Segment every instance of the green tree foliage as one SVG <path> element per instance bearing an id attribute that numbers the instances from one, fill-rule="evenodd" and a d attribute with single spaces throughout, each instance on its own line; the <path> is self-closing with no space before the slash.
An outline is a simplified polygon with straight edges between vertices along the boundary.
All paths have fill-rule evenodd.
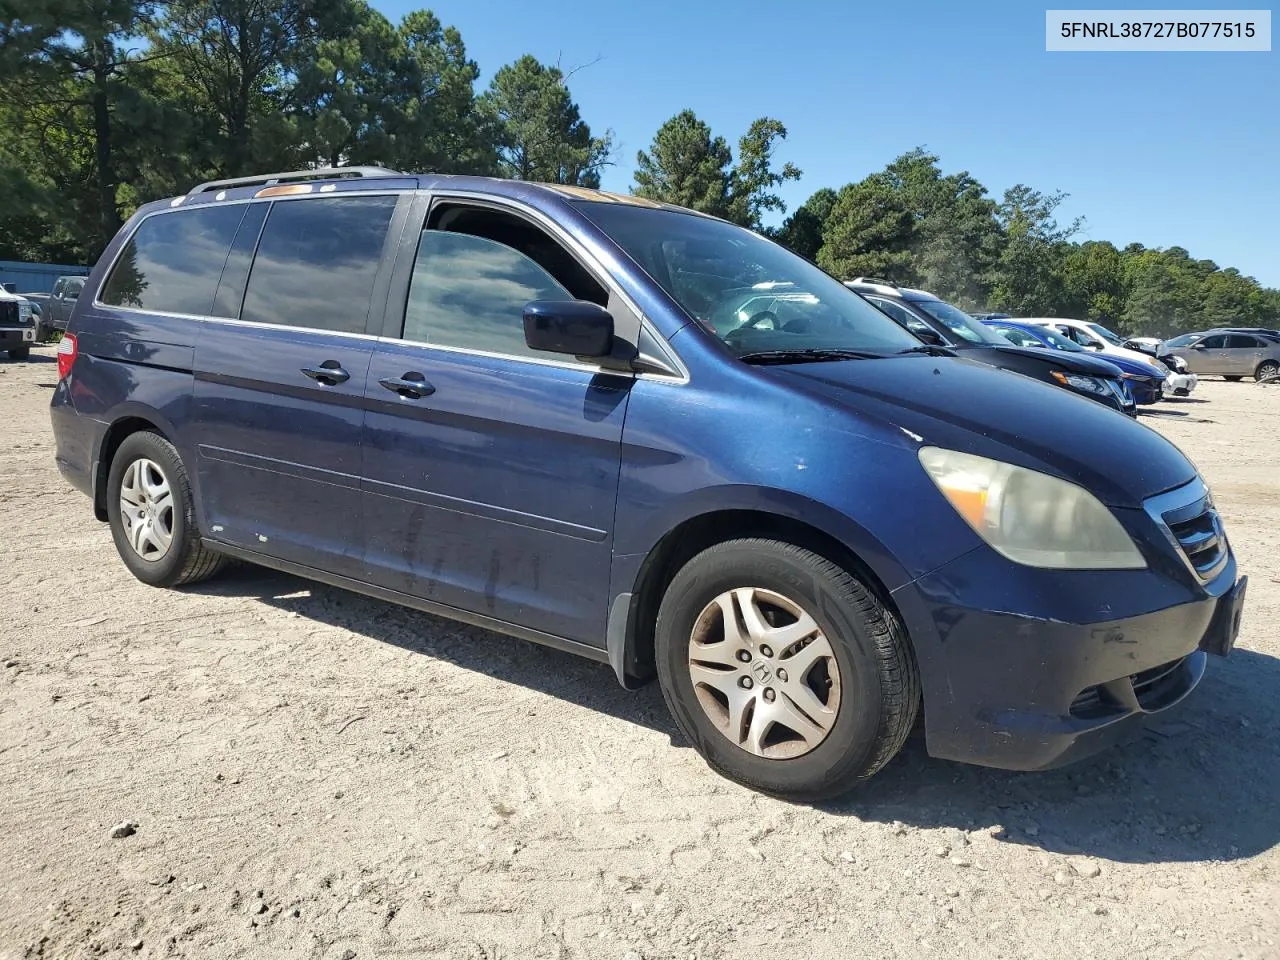
<path id="1" fill-rule="evenodd" d="M 12 217 L 17 230 L 2 241 L 14 253 L 40 245 L 39 235 L 48 233 L 48 245 L 66 256 L 94 257 L 120 226 L 121 214 L 117 191 L 122 172 L 121 143 L 127 141 L 128 115 L 139 96 L 127 76 L 140 57 L 128 46 L 150 17 L 153 5 L 145 0 L 0 0 L 0 119 L 6 134 L 0 157 L 0 174 L 7 199 L 5 217 Z"/>
<path id="2" fill-rule="evenodd" d="M 633 194 L 647 199 L 674 204 L 723 218 L 729 218 L 731 205 L 729 168 L 732 158 L 728 145 L 722 137 L 713 137 L 711 129 L 690 110 L 684 110 L 664 123 L 659 129 L 648 152 L 638 151 Z"/>
<path id="3" fill-rule="evenodd" d="M 665 122 L 655 136 L 649 151 L 638 151 L 633 193 L 641 197 L 683 206 L 729 220 L 754 230 L 763 231 L 762 216 L 769 211 L 784 212 L 785 206 L 775 190 L 780 184 L 800 178 L 802 172 L 788 161 L 780 170 L 774 170 L 774 152 L 777 142 L 786 138 L 786 129 L 779 121 L 766 117 L 757 119 L 740 139 L 736 164 L 725 138 L 713 135 L 710 127 L 690 110 L 685 110 Z"/>
<path id="4" fill-rule="evenodd" d="M 609 131 L 602 137 L 593 137 L 566 85 L 566 77 L 558 67 L 542 65 L 534 56 L 526 55 L 498 70 L 482 100 L 496 134 L 501 175 L 517 179 L 592 187 L 599 187 L 601 170 L 610 163 L 613 136 Z"/>
<path id="5" fill-rule="evenodd" d="M 817 191 L 789 217 L 785 221 L 775 237 L 779 242 L 810 261 L 815 261 L 824 241 L 823 230 L 837 199 L 837 193 L 830 188 L 822 188 Z"/>

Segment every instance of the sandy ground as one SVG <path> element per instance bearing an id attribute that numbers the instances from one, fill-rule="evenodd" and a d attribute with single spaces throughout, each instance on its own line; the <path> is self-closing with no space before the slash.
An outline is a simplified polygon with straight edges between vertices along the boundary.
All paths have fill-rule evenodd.
<path id="1" fill-rule="evenodd" d="M 1185 448 L 1213 485 L 1251 589 L 1240 650 L 1217 663 L 1189 704 L 1135 741 L 1069 771 L 1035 775 L 1006 773 L 929 760 L 919 739 L 857 796 L 819 809 L 766 800 L 713 775 L 674 732 L 656 687 L 624 693 L 605 666 L 267 571 L 242 567 L 192 591 L 164 592 L 138 584 L 117 560 L 107 529 L 55 472 L 47 405 L 56 374 L 48 349 L 24 365 L 0 361 L 0 579 L 0 960 L 113 956 L 217 958 L 711 958 L 1280 957 L 1280 519 L 1280 388 L 1206 381 L 1195 398 L 1143 420 Z M 136 821 L 134 836 L 111 839 L 113 824 Z"/>

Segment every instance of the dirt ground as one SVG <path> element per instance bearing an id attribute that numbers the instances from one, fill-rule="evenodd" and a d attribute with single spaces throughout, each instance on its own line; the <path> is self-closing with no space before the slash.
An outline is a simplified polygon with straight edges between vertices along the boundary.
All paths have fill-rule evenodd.
<path id="1" fill-rule="evenodd" d="M 118 561 L 107 529 L 56 473 L 47 406 L 56 375 L 49 348 L 25 364 L 0 364 L 0 960 L 113 956 L 216 958 L 582 958 L 612 960 L 761 957 L 834 958 L 1280 957 L 1280 440 L 1280 388 L 1214 381 L 1143 421 L 1183 446 L 1212 484 L 1251 590 L 1239 650 L 1215 663 L 1191 702 L 1134 741 L 1073 769 L 1047 774 L 1013 774 L 930 760 L 919 737 L 859 795 L 818 809 L 764 799 L 713 775 L 673 730 L 656 686 L 627 694 L 605 666 L 256 568 L 239 568 L 199 588 L 169 593 L 138 584 Z M 136 834 L 113 840 L 110 829 L 128 819 Z"/>

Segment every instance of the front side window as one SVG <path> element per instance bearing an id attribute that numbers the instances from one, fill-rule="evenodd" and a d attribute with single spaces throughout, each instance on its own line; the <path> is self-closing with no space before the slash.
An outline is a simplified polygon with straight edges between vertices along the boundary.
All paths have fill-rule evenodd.
<path id="1" fill-rule="evenodd" d="M 950 304 L 940 300 L 932 299 L 915 301 L 917 306 L 945 325 L 958 337 L 970 343 L 981 343 L 999 346 L 1005 345 L 1005 341 L 987 327 Z"/>
<path id="2" fill-rule="evenodd" d="M 1205 349 L 1221 349 L 1225 348 L 1227 342 L 1227 338 L 1224 334 L 1206 337 L 1200 342 Z"/>
<path id="3" fill-rule="evenodd" d="M 404 339 L 437 345 L 519 356 L 535 355 L 524 342 L 523 309 L 532 300 L 569 300 L 576 299 L 546 269 L 522 252 L 488 237 L 429 229 L 421 235 L 410 288 L 403 335 Z"/>
<path id="4" fill-rule="evenodd" d="M 1102 325 L 1095 323 L 1089 323 L 1088 327 L 1101 338 L 1112 345 L 1119 346 L 1123 346 L 1123 340 L 1115 333 Z"/>
<path id="5" fill-rule="evenodd" d="M 904 328 L 917 335 L 923 334 L 927 335 L 933 332 L 929 325 L 905 308 L 894 302 L 875 297 L 867 297 L 869 301 Z"/>
<path id="6" fill-rule="evenodd" d="M 246 321 L 350 333 L 365 332 L 374 282 L 397 196 L 391 195 L 276 201 L 268 214 L 249 275 L 241 316 Z"/>
<path id="7" fill-rule="evenodd" d="M 216 287 L 231 244 L 245 210 L 245 204 L 201 207 L 153 215 L 142 221 L 121 252 L 103 288 L 100 299 L 104 304 L 160 312 L 204 316 L 210 312 Z M 68 280 L 63 293 L 67 298 L 76 294 L 72 282 Z"/>
<path id="8" fill-rule="evenodd" d="M 1015 345 L 1021 347 L 1035 348 L 1044 347 L 1043 343 L 1032 334 L 1017 328 L 1000 326 L 995 328 L 1009 341 Z"/>
<path id="9" fill-rule="evenodd" d="M 712 332 L 734 355 L 844 351 L 887 355 L 920 347 L 919 341 L 854 292 L 807 261 L 756 234 L 719 220 L 678 211 L 605 201 L 575 201 L 577 208 L 603 231 L 663 289 L 687 316 Z"/>

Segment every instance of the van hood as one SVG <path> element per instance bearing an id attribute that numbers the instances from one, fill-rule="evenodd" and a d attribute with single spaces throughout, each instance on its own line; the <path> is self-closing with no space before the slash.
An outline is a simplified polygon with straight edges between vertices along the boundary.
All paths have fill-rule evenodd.
<path id="1" fill-rule="evenodd" d="M 1155 431 L 1103 405 L 1059 388 L 963 358 L 917 356 L 773 366 L 764 369 L 858 417 L 893 427 L 919 445 L 935 445 L 1000 460 L 1059 477 L 1082 486 L 1111 507 L 1140 507 L 1144 499 L 1194 480 L 1197 471 L 1179 449 Z"/>

